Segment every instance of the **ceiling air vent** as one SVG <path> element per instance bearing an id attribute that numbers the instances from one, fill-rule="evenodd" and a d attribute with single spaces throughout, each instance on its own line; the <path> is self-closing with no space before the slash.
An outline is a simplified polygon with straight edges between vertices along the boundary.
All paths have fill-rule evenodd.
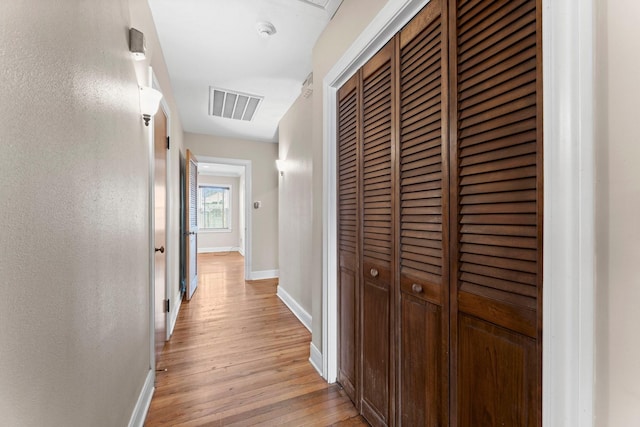
<path id="1" fill-rule="evenodd" d="M 252 121 L 258 108 L 262 101 L 263 97 L 218 88 L 210 87 L 209 108 L 209 114 L 213 116 L 238 120 L 248 121 Z"/>

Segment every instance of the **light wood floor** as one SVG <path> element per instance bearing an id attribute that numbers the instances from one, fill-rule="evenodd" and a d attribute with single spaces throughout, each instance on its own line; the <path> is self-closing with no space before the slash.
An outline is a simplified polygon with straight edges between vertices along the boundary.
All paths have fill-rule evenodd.
<path id="1" fill-rule="evenodd" d="M 202 254 L 198 256 L 199 286 L 190 302 L 183 302 L 171 341 L 165 345 L 157 367 L 166 370 L 157 372 L 156 388 L 145 426 L 248 426 L 252 425 L 279 426 L 343 426 L 366 425 L 340 387 L 327 384 L 308 362 L 311 335 L 307 330 L 276 296 L 277 280 L 244 282 L 244 258 L 236 252 L 217 254 Z"/>

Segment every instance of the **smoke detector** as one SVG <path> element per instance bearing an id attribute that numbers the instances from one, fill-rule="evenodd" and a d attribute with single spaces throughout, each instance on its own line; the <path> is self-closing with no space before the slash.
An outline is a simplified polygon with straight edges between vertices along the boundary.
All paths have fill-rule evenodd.
<path id="1" fill-rule="evenodd" d="M 262 38 L 266 38 L 276 33 L 276 29 L 274 25 L 272 23 L 268 22 L 258 22 L 256 25 L 256 29 L 258 33 Z"/>

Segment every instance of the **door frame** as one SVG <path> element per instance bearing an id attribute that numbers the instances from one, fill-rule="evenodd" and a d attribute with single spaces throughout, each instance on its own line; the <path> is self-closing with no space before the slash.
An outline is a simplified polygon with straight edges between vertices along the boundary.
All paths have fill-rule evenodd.
<path id="1" fill-rule="evenodd" d="M 154 185 L 155 164 L 154 153 L 154 116 L 150 120 L 148 132 L 149 168 L 149 253 L 149 316 L 150 326 L 149 330 L 150 336 L 150 367 L 155 376 L 156 363 L 155 355 L 155 249 L 154 243 L 155 221 L 153 212 L 155 208 Z M 166 196 L 165 219 L 166 223 L 165 234 L 165 299 L 170 293 L 171 274 L 173 270 L 169 255 L 173 253 L 171 246 L 170 227 L 173 215 L 171 214 L 172 208 L 170 187 L 172 175 L 170 171 L 170 156 L 171 150 L 167 150 L 167 167 L 165 185 Z M 175 310 L 175 317 L 167 313 L 165 327 L 167 341 L 171 337 L 178 310 Z M 170 110 L 166 101 L 162 97 L 160 105 L 167 119 L 167 136 L 171 136 L 171 119 Z M 148 69 L 148 80 L 153 88 L 162 91 L 151 65 Z M 171 318 L 175 319 L 172 326 Z"/>
<path id="2" fill-rule="evenodd" d="M 171 164 L 171 145 L 167 150 L 166 163 L 166 189 L 165 202 L 166 207 L 165 218 L 166 222 L 165 241 L 165 299 L 169 299 L 172 304 L 166 318 L 166 335 L 165 339 L 168 341 L 172 335 L 180 305 L 177 303 L 180 299 L 180 290 L 178 285 L 177 295 L 171 295 L 171 285 L 174 273 L 175 261 L 175 256 L 172 244 L 173 242 L 171 230 L 171 224 L 173 224 L 174 209 L 171 203 L 171 192 L 170 187 L 174 179 Z M 167 137 L 171 137 L 171 115 L 169 105 L 164 97 L 161 99 L 159 108 L 164 112 L 167 124 L 166 129 Z M 161 92 L 162 90 L 155 74 L 150 70 L 153 88 Z M 151 133 L 152 140 L 154 131 L 152 128 Z"/>
<path id="3" fill-rule="evenodd" d="M 196 155 L 201 163 L 214 163 L 231 165 L 244 167 L 245 182 L 244 189 L 244 197 L 245 201 L 244 205 L 245 237 L 244 241 L 245 273 L 245 280 L 252 280 L 252 211 L 252 160 L 204 156 Z"/>
<path id="4" fill-rule="evenodd" d="M 594 367 L 595 211 L 594 146 L 594 0 L 542 0 L 543 85 L 544 181 L 554 183 L 544 189 L 544 219 L 543 242 L 544 249 L 543 294 L 543 371 L 542 376 L 543 426 L 566 425 L 593 426 Z M 322 332 L 322 376 L 330 382 L 335 382 L 337 374 L 337 269 L 336 98 L 338 88 L 405 25 L 430 0 L 390 0 L 323 79 L 323 129 Z"/>

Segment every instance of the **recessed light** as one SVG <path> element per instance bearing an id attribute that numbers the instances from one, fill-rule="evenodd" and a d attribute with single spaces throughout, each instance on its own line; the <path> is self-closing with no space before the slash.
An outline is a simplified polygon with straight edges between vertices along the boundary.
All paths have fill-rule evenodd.
<path id="1" fill-rule="evenodd" d="M 256 25 L 256 29 L 258 33 L 262 38 L 266 38 L 276 33 L 276 29 L 274 25 L 272 23 L 268 22 L 258 22 Z"/>

